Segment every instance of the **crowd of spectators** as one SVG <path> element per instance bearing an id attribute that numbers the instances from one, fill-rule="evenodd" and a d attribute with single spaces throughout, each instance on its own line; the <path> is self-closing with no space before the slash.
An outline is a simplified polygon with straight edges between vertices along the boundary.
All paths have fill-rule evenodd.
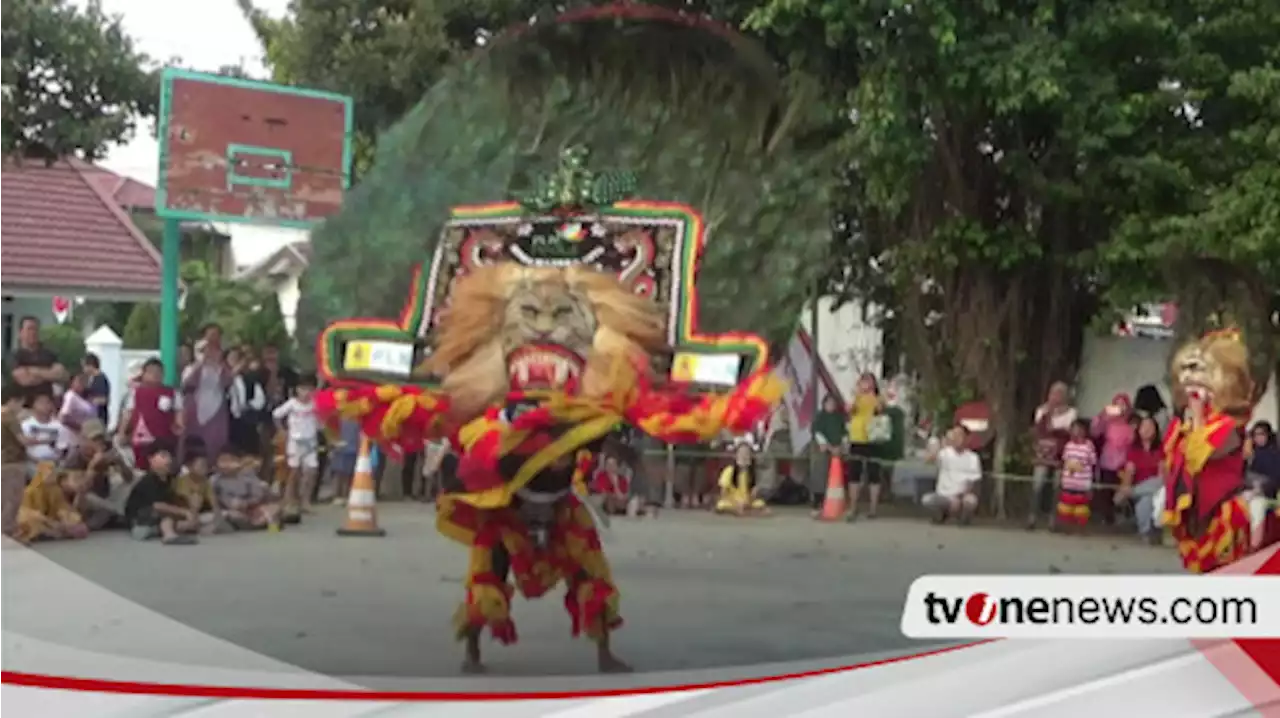
<path id="1" fill-rule="evenodd" d="M 112 426 L 111 385 L 91 353 L 73 375 L 39 339 L 39 321 L 28 316 L 20 322 L 19 342 L 4 389 L 3 426 L 3 532 L 19 540 L 84 538 L 92 532 L 121 527 L 142 540 L 155 538 L 168 545 L 187 545 L 206 535 L 238 530 L 269 529 L 300 521 L 317 492 L 323 437 L 310 400 L 316 381 L 283 365 L 277 347 L 223 349 L 221 329 L 212 323 L 203 329 L 198 342 L 180 351 L 179 387 L 167 386 L 163 362 L 153 358 L 132 369 Z M 328 442 L 335 451 L 344 447 L 337 436 Z"/>
<path id="2" fill-rule="evenodd" d="M 169 545 L 191 544 L 198 534 L 274 527 L 299 521 L 326 494 L 341 505 L 349 489 L 360 439 L 358 425 L 346 421 L 335 436 L 320 426 L 311 400 L 317 381 L 286 366 L 275 347 L 223 347 L 220 327 L 209 324 L 194 345 L 181 347 L 178 388 L 166 386 L 163 363 L 153 358 L 131 372 L 115 426 L 109 426 L 111 387 L 94 354 L 87 355 L 74 375 L 39 341 L 39 321 L 27 316 L 20 323 L 19 342 L 4 391 L 3 494 L 5 534 L 24 540 L 83 537 L 94 531 L 126 527 L 139 539 L 157 538 Z M 1032 418 L 1029 531 L 1045 524 L 1058 532 L 1131 521 L 1142 540 L 1158 544 L 1163 536 L 1157 520 L 1164 462 L 1161 425 L 1169 412 L 1152 386 L 1139 389 L 1136 402 L 1120 393 L 1096 417 L 1081 418 L 1064 383 L 1054 383 Z M 740 515 L 768 513 L 767 504 L 809 504 L 817 516 L 827 487 L 818 466 L 805 481 L 796 462 L 761 459 L 778 428 L 763 427 L 751 435 L 722 438 L 699 455 L 681 454 L 665 462 L 644 439 L 624 429 L 609 439 L 581 489 L 595 496 L 599 508 L 612 515 L 655 515 L 662 505 Z M 874 374 L 860 376 L 846 408 L 837 396 L 826 395 L 812 423 L 814 448 L 822 463 L 841 462 L 848 498 L 847 521 L 876 517 L 896 464 L 906 457 L 910 431 L 903 409 L 885 397 Z M 969 523 L 977 513 L 985 471 L 968 425 L 958 422 L 927 442 L 917 458 L 934 467 L 931 488 L 916 495 L 934 522 Z M 1249 469 L 1241 485 L 1255 513 L 1255 538 L 1280 533 L 1273 508 L 1280 483 L 1280 452 L 1273 427 L 1261 420 L 1252 426 L 1245 447 Z M 405 464 L 405 494 L 432 502 L 458 464 L 447 442 L 432 442 Z"/>

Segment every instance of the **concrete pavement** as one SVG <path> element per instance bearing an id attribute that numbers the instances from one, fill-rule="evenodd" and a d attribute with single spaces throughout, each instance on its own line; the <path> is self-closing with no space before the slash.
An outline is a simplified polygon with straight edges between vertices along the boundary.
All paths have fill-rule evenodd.
<path id="1" fill-rule="evenodd" d="M 1126 539 L 1066 537 L 978 527 L 935 527 L 918 520 L 881 519 L 853 524 L 815 524 L 796 512 L 757 520 L 735 520 L 696 512 L 666 511 L 656 520 L 618 520 L 605 544 L 623 595 L 624 627 L 617 636 L 617 651 L 640 670 L 671 670 L 821 658 L 926 647 L 901 636 L 898 625 L 906 589 L 915 578 L 927 573 L 1176 572 L 1180 567 L 1172 549 L 1152 549 Z M 337 676 L 456 676 L 461 648 L 451 638 L 450 618 L 462 593 L 465 551 L 434 532 L 432 508 L 418 504 L 382 505 L 381 522 L 390 534 L 383 539 L 339 538 L 333 534 L 342 514 L 329 508 L 276 536 L 263 533 L 209 537 L 193 548 L 133 542 L 121 531 L 96 535 L 83 542 L 40 545 L 39 553 L 98 585 L 197 630 L 306 670 Z M 486 661 L 495 675 L 520 676 L 592 673 L 595 655 L 588 642 L 571 639 L 559 592 L 533 603 L 518 598 L 513 610 L 521 641 L 509 648 L 486 642 Z M 39 622 L 22 621 L 23 632 L 41 639 Z M 4 624 L 21 619 L 6 605 Z M 4 580 L 19 579 L 4 561 Z"/>

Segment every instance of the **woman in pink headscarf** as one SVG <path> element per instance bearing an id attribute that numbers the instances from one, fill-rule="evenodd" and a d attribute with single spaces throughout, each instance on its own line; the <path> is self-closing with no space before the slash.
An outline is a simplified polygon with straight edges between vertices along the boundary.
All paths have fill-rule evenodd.
<path id="1" fill-rule="evenodd" d="M 1091 434 L 1100 443 L 1099 462 L 1099 479 L 1093 494 L 1093 512 L 1101 517 L 1104 524 L 1111 525 L 1115 520 L 1114 494 L 1120 483 L 1120 473 L 1126 466 L 1129 449 L 1134 444 L 1135 428 L 1131 421 L 1132 401 L 1126 393 L 1119 393 L 1114 396 L 1110 404 L 1092 420 Z"/>

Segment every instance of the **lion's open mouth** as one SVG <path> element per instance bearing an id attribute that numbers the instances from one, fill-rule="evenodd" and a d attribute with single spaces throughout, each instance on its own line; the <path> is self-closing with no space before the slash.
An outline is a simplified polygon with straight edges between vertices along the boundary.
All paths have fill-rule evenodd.
<path id="1" fill-rule="evenodd" d="M 527 345 L 514 351 L 507 357 L 508 376 L 512 388 L 517 390 L 530 389 L 569 389 L 576 386 L 581 377 L 585 362 L 579 355 L 563 347 L 555 345 Z"/>
<path id="2" fill-rule="evenodd" d="M 1199 383 L 1189 383 L 1184 385 L 1184 391 L 1189 399 L 1197 401 L 1206 401 L 1211 399 L 1212 391 L 1207 387 Z"/>

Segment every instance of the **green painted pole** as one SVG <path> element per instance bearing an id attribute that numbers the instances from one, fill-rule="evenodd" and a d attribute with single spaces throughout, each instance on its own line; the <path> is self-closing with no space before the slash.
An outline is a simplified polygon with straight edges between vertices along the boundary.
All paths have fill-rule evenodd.
<path id="1" fill-rule="evenodd" d="M 162 252 L 162 273 L 160 307 L 160 350 L 165 369 L 165 382 L 171 386 L 178 386 L 178 336 L 180 241 L 180 221 L 175 219 L 165 219 L 163 229 Z"/>

